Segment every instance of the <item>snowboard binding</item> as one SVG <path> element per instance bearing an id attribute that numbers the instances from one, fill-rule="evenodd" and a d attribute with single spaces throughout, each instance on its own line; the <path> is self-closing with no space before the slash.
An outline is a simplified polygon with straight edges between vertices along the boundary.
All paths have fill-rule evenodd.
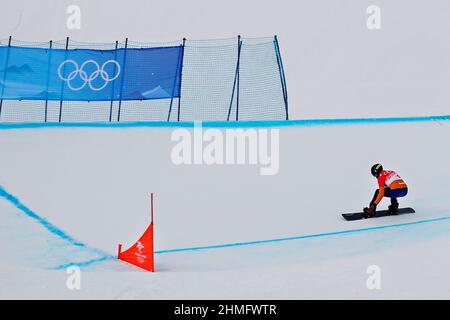
<path id="1" fill-rule="evenodd" d="M 388 208 L 388 212 L 392 215 L 397 215 L 399 212 L 398 205 L 392 204 L 393 205 L 389 205 Z"/>

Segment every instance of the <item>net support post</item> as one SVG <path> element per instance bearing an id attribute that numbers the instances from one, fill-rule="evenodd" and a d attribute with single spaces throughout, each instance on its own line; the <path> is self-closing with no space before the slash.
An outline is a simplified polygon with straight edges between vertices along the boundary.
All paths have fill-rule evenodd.
<path id="1" fill-rule="evenodd" d="M 122 101 L 123 91 L 123 86 L 125 75 L 125 70 L 126 60 L 128 45 L 128 38 L 126 38 L 125 41 L 124 55 L 122 69 L 123 70 L 122 75 L 120 89 L 119 104 L 118 109 L 117 122 L 120 122 L 121 110 Z"/>
<path id="2" fill-rule="evenodd" d="M 62 120 L 62 111 L 63 103 L 64 85 L 64 81 L 62 81 L 61 88 L 61 92 L 59 108 L 59 113 L 58 122 L 61 122 Z M 66 38 L 65 51 L 65 62 L 67 59 L 68 50 L 69 42 L 69 37 Z M 65 77 L 65 66 L 67 65 L 64 65 L 63 70 L 63 74 Z"/>
<path id="3" fill-rule="evenodd" d="M 115 89 L 115 80 L 112 85 L 111 99 L 110 103 L 109 118 L 109 122 L 113 121 L 112 120 L 113 105 Z M 117 61 L 117 56 L 118 42 L 116 39 L 115 43 L 115 47 L 114 60 Z M 116 73 L 116 66 L 114 63 L 114 73 Z"/>
<path id="4" fill-rule="evenodd" d="M 2 115 L 3 100 L 3 96 L 6 82 L 8 65 L 9 61 L 10 48 L 11 46 L 12 36 L 9 36 L 8 43 L 7 53 L 6 58 L 3 78 L 3 82 L 1 95 L 0 106 L 0 120 Z"/>
<path id="5" fill-rule="evenodd" d="M 184 56 L 184 52 L 185 48 L 186 38 L 183 38 L 182 50 L 181 55 L 180 76 L 179 93 L 178 105 L 177 116 L 177 121 L 180 121 L 181 103 L 181 96 L 182 80 L 183 74 Z"/>
<path id="6" fill-rule="evenodd" d="M 228 112 L 227 121 L 231 120 L 230 119 L 232 106 L 234 98 L 235 92 L 236 94 L 236 121 L 238 121 L 239 107 L 239 89 L 240 83 L 239 85 L 240 71 L 240 64 L 241 48 L 242 44 L 241 37 L 242 36 L 238 35 L 238 42 L 237 59 L 235 75 L 232 92 L 230 104 Z"/>
<path id="7" fill-rule="evenodd" d="M 279 71 L 282 90 L 285 107 L 285 119 L 289 121 L 288 102 L 287 88 L 286 83 L 284 69 L 281 57 L 277 35 L 275 35 L 274 38 L 274 44 L 278 67 Z"/>
<path id="8" fill-rule="evenodd" d="M 52 52 L 52 46 L 53 42 L 51 39 L 49 42 L 49 54 L 47 71 L 46 88 L 46 98 L 45 103 L 44 118 L 44 122 L 47 122 L 48 120 L 48 91 L 50 75 L 50 71 Z"/>
<path id="9" fill-rule="evenodd" d="M 179 89 L 178 106 L 177 117 L 177 121 L 179 121 L 180 116 L 180 112 L 181 90 L 181 83 L 182 69 L 184 53 L 184 48 L 186 39 L 184 38 L 183 37 L 183 41 L 181 45 L 180 44 L 180 49 L 176 68 L 175 75 L 173 83 L 172 92 L 167 119 L 168 123 L 170 120 L 170 118 L 173 104 L 176 82 L 178 74 L 180 74 L 180 81 L 178 89 Z"/>

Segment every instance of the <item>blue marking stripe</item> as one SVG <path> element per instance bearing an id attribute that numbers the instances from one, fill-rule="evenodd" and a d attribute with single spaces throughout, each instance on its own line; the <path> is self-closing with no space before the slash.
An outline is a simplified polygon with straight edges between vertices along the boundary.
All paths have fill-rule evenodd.
<path id="1" fill-rule="evenodd" d="M 3 198 L 9 202 L 22 212 L 40 224 L 51 233 L 75 246 L 87 249 L 101 256 L 110 256 L 98 249 L 93 248 L 75 239 L 60 229 L 49 222 L 44 218 L 40 216 L 36 213 L 23 204 L 19 199 L 10 193 L 5 190 L 1 185 L 0 188 L 0 197 Z"/>
<path id="2" fill-rule="evenodd" d="M 264 240 L 260 240 L 245 242 L 222 244 L 216 245 L 192 247 L 161 250 L 153 252 L 156 254 L 164 254 L 191 251 L 208 250 L 230 248 L 235 247 L 257 245 L 288 241 L 332 236 L 336 236 L 348 234 L 365 232 L 378 230 L 416 225 L 441 221 L 450 220 L 450 216 L 421 220 L 412 222 L 365 228 L 347 230 L 332 232 L 298 236 L 289 237 Z M 72 265 L 85 266 L 92 265 L 92 264 L 109 260 L 116 260 L 115 256 L 110 255 L 101 258 L 78 263 L 62 265 L 55 268 L 56 269 L 64 269 Z"/>
<path id="3" fill-rule="evenodd" d="M 216 249 L 220 249 L 232 247 L 256 245 L 296 240 L 340 235 L 378 230 L 416 225 L 441 221 L 450 220 L 449 216 L 435 218 L 415 221 L 411 222 L 396 224 L 372 227 L 339 231 L 306 235 L 253 241 L 222 244 L 215 245 L 180 248 L 155 251 L 155 254 L 163 254 L 180 252 Z M 31 218 L 35 220 L 53 234 L 67 241 L 73 245 L 78 247 L 82 247 L 91 250 L 101 256 L 96 259 L 88 260 L 83 262 L 69 263 L 52 268 L 59 270 L 64 269 L 72 265 L 82 266 L 86 266 L 105 261 L 116 259 L 113 255 L 103 252 L 98 249 L 92 248 L 81 242 L 76 240 L 60 229 L 53 225 L 45 219 L 41 217 L 23 204 L 22 204 L 18 198 L 7 192 L 4 188 L 0 186 L 0 196 L 12 204 L 21 211 Z"/>
<path id="4" fill-rule="evenodd" d="M 212 249 L 216 249 L 232 247 L 243 246 L 255 245 L 279 242 L 321 237 L 332 236 L 363 232 L 377 230 L 400 227 L 422 224 L 447 220 L 450 220 L 450 216 L 445 216 L 447 217 L 442 217 L 430 219 L 416 221 L 404 223 L 372 227 L 339 231 L 333 232 L 315 234 L 272 239 L 252 241 L 248 242 L 232 243 L 216 245 L 207 246 L 203 246 L 184 248 L 155 251 L 155 254 L 161 254 L 178 252 L 187 251 L 192 251 Z"/>
<path id="5" fill-rule="evenodd" d="M 304 127 L 313 126 L 341 125 L 350 124 L 370 124 L 389 123 L 412 122 L 445 121 L 450 120 L 450 115 L 444 115 L 440 116 L 404 117 L 376 118 L 358 118 L 336 119 L 317 119 L 266 121 L 206 121 L 202 122 L 202 126 L 208 128 L 250 128 L 281 127 L 300 126 Z M 189 128 L 194 127 L 194 122 L 171 122 L 151 121 L 149 122 L 116 122 L 64 123 L 51 122 L 43 123 L 0 123 L 0 130 L 27 129 L 50 128 L 131 128 L 154 127 L 161 127 L 165 128 L 176 127 L 185 127 Z"/>
<path id="6" fill-rule="evenodd" d="M 77 262 L 69 263 L 57 266 L 50 269 L 57 270 L 63 270 L 68 268 L 71 266 L 85 267 L 93 264 L 101 262 L 110 260 L 117 259 L 117 257 L 110 255 L 106 255 L 97 259 L 94 259 L 81 262 Z"/>

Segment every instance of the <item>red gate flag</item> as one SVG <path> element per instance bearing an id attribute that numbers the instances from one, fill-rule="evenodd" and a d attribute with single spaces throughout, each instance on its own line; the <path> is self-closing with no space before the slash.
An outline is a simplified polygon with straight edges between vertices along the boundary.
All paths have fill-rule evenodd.
<path id="1" fill-rule="evenodd" d="M 121 252 L 122 245 L 119 243 L 118 254 L 118 259 L 125 261 L 132 264 L 149 271 L 154 272 L 154 243 L 153 220 L 153 192 L 151 195 L 151 222 L 149 226 L 139 240 L 131 247 L 127 251 Z"/>

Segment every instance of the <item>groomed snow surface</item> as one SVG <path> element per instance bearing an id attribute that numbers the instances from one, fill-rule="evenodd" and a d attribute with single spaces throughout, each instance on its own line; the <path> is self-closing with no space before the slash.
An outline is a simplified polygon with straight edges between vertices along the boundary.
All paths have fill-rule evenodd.
<path id="1" fill-rule="evenodd" d="M 297 126 L 280 128 L 280 163 L 278 175 L 261 177 L 258 165 L 174 165 L 170 157 L 174 143 L 170 138 L 174 128 L 61 128 L 0 130 L 0 247 L 0 298 L 129 299 L 351 299 L 450 299 L 450 187 L 450 152 L 448 148 L 449 122 L 430 121 L 341 125 Z M 370 176 L 369 167 L 376 162 L 383 163 L 384 167 L 397 170 L 409 185 L 410 191 L 406 198 L 400 200 L 401 205 L 414 207 L 417 214 L 350 222 L 344 221 L 339 213 L 356 211 L 367 205 L 376 187 L 376 181 Z M 145 272 L 114 258 L 118 242 L 128 247 L 141 235 L 149 221 L 149 192 L 155 192 L 155 219 L 156 273 Z M 68 290 L 66 267 L 72 264 L 81 266 L 81 290 Z M 166 250 L 285 238 L 301 237 L 283 241 L 255 243 L 250 245 L 170 252 Z M 377 265 L 381 273 L 381 289 L 368 290 L 368 267 Z M 385 199 L 380 206 L 388 206 Z"/>

